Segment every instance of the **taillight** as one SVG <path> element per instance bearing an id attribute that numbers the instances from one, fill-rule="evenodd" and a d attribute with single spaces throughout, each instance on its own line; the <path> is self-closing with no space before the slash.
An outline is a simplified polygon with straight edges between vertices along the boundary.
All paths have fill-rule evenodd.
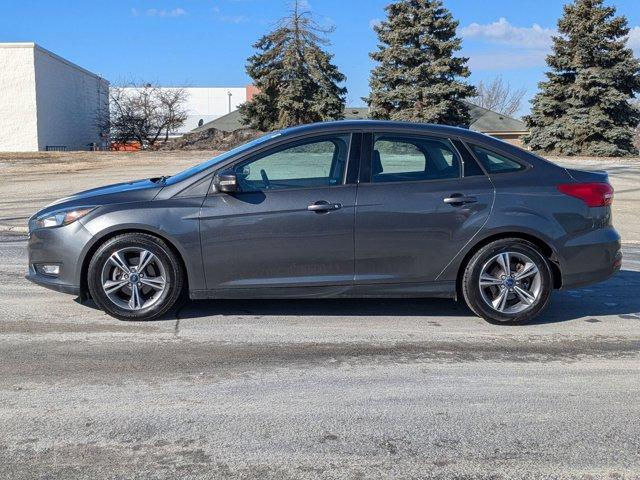
<path id="1" fill-rule="evenodd" d="M 580 199 L 590 207 L 595 207 L 608 206 L 612 204 L 614 195 L 613 187 L 607 183 L 571 183 L 569 184 L 561 184 L 557 186 L 559 191 L 567 195 Z"/>

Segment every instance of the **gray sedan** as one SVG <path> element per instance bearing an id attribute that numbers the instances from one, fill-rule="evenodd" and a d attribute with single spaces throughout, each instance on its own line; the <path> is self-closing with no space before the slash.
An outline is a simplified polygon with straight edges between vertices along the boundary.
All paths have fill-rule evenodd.
<path id="1" fill-rule="evenodd" d="M 539 315 L 547 305 L 553 289 L 578 287 L 607 279 L 621 267 L 620 237 L 612 225 L 611 208 L 613 193 L 606 174 L 565 169 L 507 143 L 463 129 L 442 126 L 372 121 L 342 121 L 302 126 L 267 135 L 178 174 L 90 190 L 59 201 L 30 218 L 28 279 L 45 287 L 91 299 L 115 318 L 126 320 L 150 320 L 166 313 L 182 296 L 199 299 L 378 297 L 444 297 L 464 300 L 476 314 L 494 323 L 523 323 Z"/>

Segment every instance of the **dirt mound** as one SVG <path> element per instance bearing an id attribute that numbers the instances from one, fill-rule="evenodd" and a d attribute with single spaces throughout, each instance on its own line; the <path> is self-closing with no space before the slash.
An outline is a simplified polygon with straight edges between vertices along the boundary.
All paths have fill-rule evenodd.
<path id="1" fill-rule="evenodd" d="M 171 140 L 158 147 L 158 150 L 208 150 L 225 151 L 247 142 L 262 135 L 264 133 L 250 129 L 240 129 L 233 132 L 226 132 L 213 128 L 203 131 L 186 134 L 182 137 Z"/>

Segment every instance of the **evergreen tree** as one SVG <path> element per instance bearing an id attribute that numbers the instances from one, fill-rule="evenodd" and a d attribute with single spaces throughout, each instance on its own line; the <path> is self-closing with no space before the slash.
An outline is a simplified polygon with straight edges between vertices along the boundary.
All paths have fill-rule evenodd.
<path id="1" fill-rule="evenodd" d="M 603 5 L 603 0 L 577 0 L 564 7 L 564 14 L 558 23 L 560 35 L 554 38 L 552 52 L 546 59 L 551 70 L 546 74 L 547 80 L 540 83 L 540 91 L 532 101 L 532 114 L 524 119 L 532 133 L 524 140 L 532 149 L 544 152 L 571 155 L 584 154 L 602 156 L 618 156 L 633 153 L 633 131 L 640 121 L 640 109 L 629 102 L 640 89 L 640 63 L 626 43 L 626 35 L 630 32 L 625 17 L 615 16 L 615 8 Z"/>
<path id="2" fill-rule="evenodd" d="M 296 0 L 291 14 L 280 21 L 275 30 L 262 37 L 253 47 L 259 51 L 248 59 L 247 72 L 260 91 L 248 102 L 240 106 L 243 123 L 257 129 L 265 131 L 320 121 L 343 119 L 346 89 L 340 85 L 345 81 L 345 77 L 332 62 L 333 55 L 322 49 L 328 44 L 327 35 L 331 30 L 321 28 L 313 19 L 310 13 L 300 9 L 299 0 Z"/>
<path id="3" fill-rule="evenodd" d="M 466 65 L 468 58 L 453 56 L 461 47 L 461 40 L 455 36 L 458 24 L 440 0 L 399 0 L 386 7 L 387 19 L 374 27 L 379 39 L 378 50 L 370 55 L 378 64 L 371 73 L 370 84 L 371 92 L 367 100 L 373 118 L 469 126 L 470 121 L 468 107 L 462 100 L 475 95 L 474 87 L 462 81 L 471 74 Z"/>

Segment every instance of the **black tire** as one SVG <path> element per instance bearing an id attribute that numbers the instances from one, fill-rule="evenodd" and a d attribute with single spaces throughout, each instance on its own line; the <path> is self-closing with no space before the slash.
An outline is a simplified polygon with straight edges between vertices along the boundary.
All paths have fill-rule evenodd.
<path id="1" fill-rule="evenodd" d="M 491 323 L 515 325 L 528 323 L 540 314 L 548 305 L 553 287 L 552 275 L 547 259 L 533 243 L 517 238 L 508 238 L 492 242 L 479 249 L 470 259 L 463 273 L 461 285 L 463 296 L 468 306 L 475 314 Z M 489 306 L 483 297 L 480 286 L 480 276 L 484 265 L 497 255 L 505 252 L 512 252 L 525 255 L 534 262 L 540 274 L 540 290 L 536 299 L 526 310 L 516 313 L 501 312 Z"/>
<path id="2" fill-rule="evenodd" d="M 117 319 L 130 321 L 151 320 L 164 314 L 175 305 L 182 295 L 185 276 L 182 264 L 170 247 L 162 240 L 152 235 L 140 233 L 127 233 L 113 237 L 100 246 L 93 256 L 89 264 L 87 273 L 88 287 L 91 296 L 97 305 L 104 311 Z M 105 292 L 102 286 L 102 274 L 103 268 L 113 253 L 125 248 L 142 248 L 152 253 L 162 265 L 166 284 L 164 289 L 149 307 L 144 307 L 138 310 L 129 310 L 114 303 Z"/>

